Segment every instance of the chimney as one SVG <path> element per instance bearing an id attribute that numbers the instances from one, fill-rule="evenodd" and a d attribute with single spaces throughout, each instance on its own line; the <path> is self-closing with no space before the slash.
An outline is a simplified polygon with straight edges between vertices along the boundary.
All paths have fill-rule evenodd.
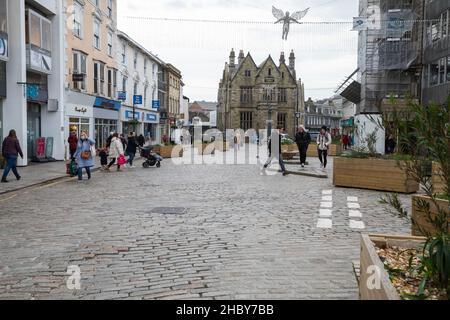
<path id="1" fill-rule="evenodd" d="M 235 57 L 236 57 L 234 49 L 233 48 L 230 54 L 230 56 L 229 65 L 230 69 L 234 69 L 235 67 Z"/>
<path id="2" fill-rule="evenodd" d="M 243 61 L 245 57 L 244 55 L 244 51 L 242 50 L 241 49 L 239 54 L 238 61 L 238 65 L 242 65 L 241 64 Z"/>
<path id="3" fill-rule="evenodd" d="M 285 63 L 285 53 L 283 52 L 281 52 L 280 59 L 280 66 Z"/>
<path id="4" fill-rule="evenodd" d="M 292 70 L 290 71 L 295 71 L 295 55 L 293 49 L 290 54 L 289 61 L 289 68 Z"/>

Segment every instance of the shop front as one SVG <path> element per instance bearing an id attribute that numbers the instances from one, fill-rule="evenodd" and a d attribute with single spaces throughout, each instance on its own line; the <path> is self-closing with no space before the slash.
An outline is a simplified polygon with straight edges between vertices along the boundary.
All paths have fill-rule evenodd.
<path id="1" fill-rule="evenodd" d="M 101 148 L 105 146 L 108 138 L 112 133 L 118 132 L 120 103 L 116 101 L 112 100 L 108 100 L 103 98 L 96 98 L 94 109 L 95 128 L 94 132 L 94 136 L 96 143 L 96 148 Z"/>
<path id="2" fill-rule="evenodd" d="M 143 132 L 143 121 L 144 113 L 142 110 L 136 109 L 135 108 L 134 112 L 132 108 L 123 108 L 122 113 L 122 133 L 126 135 L 127 135 L 131 132 L 135 132 L 137 136 L 144 133 Z"/>
<path id="3" fill-rule="evenodd" d="M 67 91 L 66 101 L 65 108 L 66 117 L 65 124 L 65 138 L 66 150 L 65 152 L 67 160 L 69 153 L 67 140 L 71 131 L 75 131 L 79 138 L 81 131 L 86 131 L 90 137 L 94 137 L 94 110 L 93 106 L 95 101 L 95 97 L 85 94 L 72 91 Z"/>
<path id="4" fill-rule="evenodd" d="M 144 133 L 143 133 L 145 137 L 149 137 L 153 140 L 159 142 L 160 139 L 159 134 L 159 122 L 158 115 L 157 113 L 153 113 L 145 112 L 144 115 Z"/>
<path id="5" fill-rule="evenodd" d="M 46 112 L 46 109 L 48 101 L 48 91 L 47 76 L 33 72 L 27 72 L 27 84 L 25 85 L 27 98 L 27 152 L 29 160 L 34 160 L 42 156 L 37 154 L 37 146 L 40 142 L 37 140 L 42 137 L 42 112 Z"/>

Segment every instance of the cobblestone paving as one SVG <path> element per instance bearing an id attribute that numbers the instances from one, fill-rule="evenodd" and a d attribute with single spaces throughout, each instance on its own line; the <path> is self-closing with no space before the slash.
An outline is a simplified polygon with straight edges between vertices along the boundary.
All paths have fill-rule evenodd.
<path id="1" fill-rule="evenodd" d="M 359 260 L 360 232 L 408 234 L 411 223 L 386 213 L 377 202 L 382 193 L 370 191 L 333 188 L 331 180 L 297 176 L 261 175 L 259 167 L 250 165 L 189 165 L 177 166 L 166 160 L 161 169 L 135 169 L 120 173 L 96 173 L 92 181 L 81 184 L 69 181 L 0 199 L 0 299 L 358 299 L 357 284 L 352 269 L 352 260 Z M 323 190 L 333 190 L 333 229 L 317 229 Z M 350 229 L 347 196 L 358 197 L 366 230 Z M 67 287 L 67 268 L 72 265 L 79 265 L 81 272 L 81 290 L 70 291 Z M 182 207 L 188 210 L 182 215 L 153 213 L 153 209 L 160 207 Z"/>

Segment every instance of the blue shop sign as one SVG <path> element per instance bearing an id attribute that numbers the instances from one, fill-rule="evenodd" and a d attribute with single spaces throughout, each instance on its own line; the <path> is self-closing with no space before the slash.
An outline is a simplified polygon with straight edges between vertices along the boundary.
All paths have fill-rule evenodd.
<path id="1" fill-rule="evenodd" d="M 94 102 L 94 107 L 113 110 L 119 111 L 121 107 L 121 103 L 119 101 L 111 100 L 100 97 L 96 97 L 95 104 Z"/>
<path id="2" fill-rule="evenodd" d="M 133 119 L 133 111 L 125 111 L 125 118 L 128 119 Z M 139 112 L 135 112 L 135 114 L 134 119 L 139 121 L 141 118 L 141 113 Z"/>
<path id="3" fill-rule="evenodd" d="M 133 98 L 133 104 L 136 105 L 142 105 L 143 100 L 142 95 L 134 95 Z"/>
<path id="4" fill-rule="evenodd" d="M 160 100 L 153 100 L 152 103 L 152 108 L 155 109 L 159 109 L 160 107 Z"/>
<path id="5" fill-rule="evenodd" d="M 157 122 L 157 114 L 149 113 L 147 113 L 146 116 L 146 121 L 151 122 Z"/>

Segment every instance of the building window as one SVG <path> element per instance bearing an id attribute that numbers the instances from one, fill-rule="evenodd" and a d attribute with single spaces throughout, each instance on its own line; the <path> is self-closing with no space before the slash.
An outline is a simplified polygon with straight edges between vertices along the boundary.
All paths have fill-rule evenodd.
<path id="1" fill-rule="evenodd" d="M 447 69 L 446 73 L 447 71 L 446 78 L 447 82 L 449 82 L 450 84 L 450 56 L 446 58 Z"/>
<path id="2" fill-rule="evenodd" d="M 251 77 L 251 70 L 246 70 L 245 73 L 246 78 L 247 77 Z"/>
<path id="3" fill-rule="evenodd" d="M 144 59 L 144 76 L 148 75 L 147 74 L 147 67 L 148 63 L 147 59 Z"/>
<path id="4" fill-rule="evenodd" d="M 113 15 L 113 13 L 112 15 L 113 11 L 113 0 L 108 0 L 108 6 L 107 10 L 108 12 L 108 16 L 111 20 Z"/>
<path id="5" fill-rule="evenodd" d="M 113 71 L 112 69 L 108 69 L 108 85 L 107 96 L 109 97 L 113 97 Z"/>
<path id="6" fill-rule="evenodd" d="M 138 54 L 137 49 L 134 54 L 134 68 L 136 71 L 137 67 Z"/>
<path id="7" fill-rule="evenodd" d="M 440 25 L 439 21 L 433 21 L 431 24 L 431 32 L 432 42 L 438 41 L 440 38 Z"/>
<path id="8" fill-rule="evenodd" d="M 271 76 L 272 76 L 272 70 L 270 67 L 268 70 L 268 75 Z"/>
<path id="9" fill-rule="evenodd" d="M 288 116 L 284 113 L 278 113 L 277 118 L 277 126 L 284 128 L 286 128 L 286 116 Z"/>
<path id="10" fill-rule="evenodd" d="M 278 102 L 285 103 L 287 102 L 287 89 L 285 88 L 280 88 L 278 94 Z"/>
<path id="11" fill-rule="evenodd" d="M 99 7 L 99 4 L 100 0 L 94 0 L 94 3 L 96 7 Z"/>
<path id="12" fill-rule="evenodd" d="M 122 80 L 122 92 L 125 92 L 123 93 L 127 92 L 127 82 L 128 78 L 124 76 Z"/>
<path id="13" fill-rule="evenodd" d="M 73 34 L 80 38 L 84 37 L 83 36 L 83 7 L 79 3 L 75 1 L 74 3 L 73 12 Z"/>
<path id="14" fill-rule="evenodd" d="M 241 87 L 240 94 L 240 102 L 243 103 L 248 103 L 252 102 L 252 87 Z"/>
<path id="15" fill-rule="evenodd" d="M 0 32 L 7 33 L 8 33 L 8 19 L 7 4 L 7 0 L 0 0 Z"/>
<path id="16" fill-rule="evenodd" d="M 247 131 L 253 128 L 253 113 L 251 112 L 241 112 L 240 115 L 240 129 Z"/>
<path id="17" fill-rule="evenodd" d="M 449 16 L 449 12 L 447 9 L 441 16 L 441 30 L 442 38 L 446 37 L 448 34 L 448 27 L 449 23 L 448 22 Z"/>
<path id="18" fill-rule="evenodd" d="M 439 84 L 444 84 L 446 79 L 446 70 L 445 72 L 447 62 L 446 60 L 448 59 L 444 58 L 439 60 Z"/>
<path id="19" fill-rule="evenodd" d="M 105 64 L 100 62 L 94 62 L 94 94 L 98 94 L 103 95 L 104 93 L 105 73 Z"/>
<path id="20" fill-rule="evenodd" d="M 126 64 L 126 44 L 123 44 L 122 47 L 122 63 L 125 64 Z"/>
<path id="21" fill-rule="evenodd" d="M 434 86 L 439 84 L 439 64 L 437 61 L 436 63 L 432 63 L 430 66 L 430 86 Z"/>
<path id="22" fill-rule="evenodd" d="M 83 76 L 83 81 L 81 81 L 73 82 L 73 88 L 77 90 L 86 90 L 86 86 L 87 66 L 87 56 L 84 54 L 80 52 L 73 52 L 73 67 L 72 74 L 82 74 Z"/>
<path id="23" fill-rule="evenodd" d="M 95 48 L 100 50 L 100 32 L 101 34 L 100 22 L 97 18 L 96 20 L 95 18 L 93 28 L 94 29 L 93 40 L 93 44 Z"/>
<path id="24" fill-rule="evenodd" d="M 113 34 L 110 30 L 108 33 L 108 55 L 112 57 L 113 55 Z"/>
<path id="25" fill-rule="evenodd" d="M 135 81 L 134 86 L 133 94 L 136 95 L 138 94 L 138 83 L 136 82 Z"/>
<path id="26" fill-rule="evenodd" d="M 275 101 L 276 98 L 275 91 L 274 89 L 263 89 L 263 101 L 266 102 L 270 102 Z"/>
<path id="27" fill-rule="evenodd" d="M 51 53 L 52 42 L 51 31 L 51 22 L 47 19 L 33 11 L 29 10 L 29 14 L 26 17 L 26 23 L 27 27 L 26 34 L 26 43 L 31 44 L 50 53 Z"/>
<path id="28" fill-rule="evenodd" d="M 148 106 L 147 105 L 148 88 L 148 86 L 145 86 L 144 91 L 144 99 L 143 104 L 144 102 L 144 107 Z"/>

